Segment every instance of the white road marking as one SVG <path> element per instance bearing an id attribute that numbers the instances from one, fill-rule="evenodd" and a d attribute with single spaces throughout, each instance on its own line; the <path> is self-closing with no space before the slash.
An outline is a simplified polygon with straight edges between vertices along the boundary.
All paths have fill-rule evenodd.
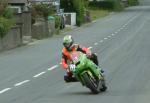
<path id="1" fill-rule="evenodd" d="M 120 28 L 121 30 L 125 28 Z"/>
<path id="2" fill-rule="evenodd" d="M 117 32 L 116 30 L 115 34 L 119 33 Z"/>
<path id="3" fill-rule="evenodd" d="M 123 28 L 127 27 L 125 26 L 127 25 L 123 25 Z"/>
<path id="4" fill-rule="evenodd" d="M 98 45 L 98 43 L 94 43 L 94 45 Z"/>
<path id="5" fill-rule="evenodd" d="M 50 68 L 48 68 L 49 71 L 54 69 L 58 67 L 58 65 L 55 65 Z"/>
<path id="6" fill-rule="evenodd" d="M 123 27 L 125 27 L 131 22 L 137 18 L 139 16 L 135 16 L 132 18 L 125 24 L 124 25 Z"/>
<path id="7" fill-rule="evenodd" d="M 11 89 L 12 88 L 6 88 L 2 90 L 1 89 L 0 94 L 1 94 Z"/>
<path id="8" fill-rule="evenodd" d="M 101 44 L 103 41 L 104 40 L 100 40 Z"/>
<path id="9" fill-rule="evenodd" d="M 104 38 L 106 40 L 109 38 Z"/>
<path id="10" fill-rule="evenodd" d="M 30 81 L 31 80 L 27 80 L 23 81 L 14 85 L 15 86 L 19 86 L 26 83 Z"/>
<path id="11" fill-rule="evenodd" d="M 133 20 L 132 18 L 130 22 L 131 22 L 135 19 L 133 17 Z"/>
<path id="12" fill-rule="evenodd" d="M 111 34 L 113 36 L 116 34 Z"/>
<path id="13" fill-rule="evenodd" d="M 92 49 L 94 47 L 88 47 L 88 49 Z"/>
<path id="14" fill-rule="evenodd" d="M 111 36 L 108 36 L 108 38 L 111 38 Z"/>
<path id="15" fill-rule="evenodd" d="M 120 29 L 117 31 L 120 32 L 122 30 Z"/>
<path id="16" fill-rule="evenodd" d="M 127 26 L 129 24 L 127 23 L 124 25 Z"/>
<path id="17" fill-rule="evenodd" d="M 35 78 L 40 76 L 46 73 L 47 72 L 42 72 L 32 77 L 36 77 Z"/>

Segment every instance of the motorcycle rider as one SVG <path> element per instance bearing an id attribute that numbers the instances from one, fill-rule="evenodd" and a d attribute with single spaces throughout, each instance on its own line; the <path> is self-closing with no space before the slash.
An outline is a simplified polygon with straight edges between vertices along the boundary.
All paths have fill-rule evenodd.
<path id="1" fill-rule="evenodd" d="M 63 68 L 67 71 L 65 77 L 64 75 L 64 80 L 67 82 L 76 82 L 77 80 L 70 71 L 69 68 L 70 68 L 69 65 L 70 60 L 71 62 L 71 57 L 70 53 L 73 51 L 80 51 L 86 54 L 89 59 L 91 59 L 98 67 L 98 62 L 97 55 L 93 53 L 91 53 L 91 52 L 88 48 L 80 46 L 79 44 L 74 44 L 74 40 L 72 36 L 70 35 L 66 35 L 63 39 L 63 45 L 64 47 L 62 49 L 62 53 L 61 64 Z"/>

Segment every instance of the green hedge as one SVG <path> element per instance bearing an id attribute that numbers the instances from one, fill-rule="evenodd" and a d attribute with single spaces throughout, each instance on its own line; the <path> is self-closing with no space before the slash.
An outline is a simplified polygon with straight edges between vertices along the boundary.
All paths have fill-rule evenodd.
<path id="1" fill-rule="evenodd" d="M 60 16 L 54 16 L 55 20 L 55 28 L 58 29 L 59 29 L 61 24 L 61 20 Z"/>
<path id="2" fill-rule="evenodd" d="M 48 4 L 44 4 L 40 3 L 42 4 L 34 4 L 32 10 L 32 15 L 34 18 L 39 17 L 37 16 L 44 17 L 46 20 L 49 15 L 53 15 L 54 13 L 54 8 L 49 6 Z"/>
<path id="3" fill-rule="evenodd" d="M 10 29 L 12 27 L 13 23 L 11 19 L 7 19 L 3 17 L 0 17 L 0 38 L 3 38 L 7 33 Z"/>
<path id="4" fill-rule="evenodd" d="M 0 38 L 3 38 L 14 24 L 14 23 L 12 19 L 13 15 L 13 11 L 8 7 L 1 6 L 0 10 L 1 8 L 0 13 Z"/>
<path id="5" fill-rule="evenodd" d="M 77 14 L 77 25 L 80 26 L 81 26 L 81 25 L 84 21 L 84 4 L 83 0 L 73 0 L 73 5 L 74 3 L 73 7 L 75 11 Z M 79 1 L 80 1 L 80 2 L 79 3 Z"/>
<path id="6" fill-rule="evenodd" d="M 120 0 L 108 0 L 104 1 L 94 1 L 89 3 L 89 6 L 92 7 L 97 7 L 101 9 L 113 10 L 118 11 L 119 11 L 123 9 L 123 5 L 121 4 Z"/>
<path id="7" fill-rule="evenodd" d="M 6 8 L 5 8 L 1 15 L 2 16 L 5 18 L 10 19 L 13 17 L 13 12 L 14 14 L 13 10 L 8 7 Z"/>
<path id="8" fill-rule="evenodd" d="M 128 0 L 128 4 L 132 6 L 140 4 L 139 3 L 139 1 L 137 0 Z"/>

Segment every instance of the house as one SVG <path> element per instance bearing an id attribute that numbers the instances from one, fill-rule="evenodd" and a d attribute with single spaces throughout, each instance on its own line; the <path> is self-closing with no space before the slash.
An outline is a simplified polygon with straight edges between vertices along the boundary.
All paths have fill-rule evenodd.
<path id="1" fill-rule="evenodd" d="M 55 6 L 55 7 L 58 13 L 60 10 L 59 11 L 60 7 L 60 0 L 28 0 L 29 2 L 29 3 L 33 4 L 44 3 L 49 4 Z"/>
<path id="2" fill-rule="evenodd" d="M 12 5 L 9 7 L 13 9 L 18 13 L 22 13 L 24 11 L 28 11 L 28 9 L 29 1 L 27 0 L 8 0 L 8 4 Z"/>
<path id="3" fill-rule="evenodd" d="M 51 4 L 55 6 L 59 5 L 60 4 L 60 0 L 27 0 L 31 3 L 44 3 Z"/>

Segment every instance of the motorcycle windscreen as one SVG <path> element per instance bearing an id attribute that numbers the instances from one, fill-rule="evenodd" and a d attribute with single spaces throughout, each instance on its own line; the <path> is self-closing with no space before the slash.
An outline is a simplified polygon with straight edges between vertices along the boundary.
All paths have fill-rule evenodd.
<path id="1" fill-rule="evenodd" d="M 71 57 L 74 64 L 77 65 L 80 63 L 80 52 L 73 52 L 72 54 L 71 52 Z"/>

